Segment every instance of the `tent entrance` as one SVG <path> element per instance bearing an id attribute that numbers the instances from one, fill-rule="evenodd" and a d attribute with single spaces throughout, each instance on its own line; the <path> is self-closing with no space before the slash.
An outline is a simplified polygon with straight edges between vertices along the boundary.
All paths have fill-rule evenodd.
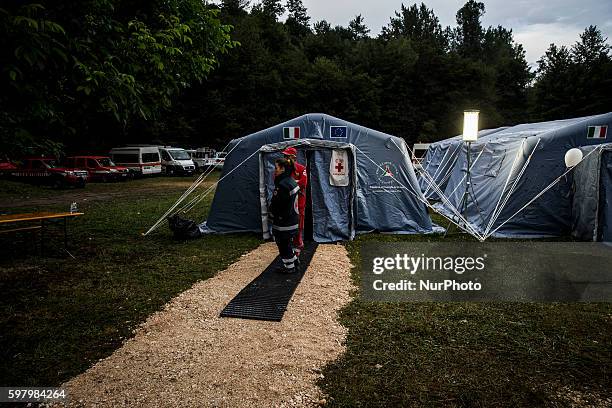
<path id="1" fill-rule="evenodd" d="M 326 141 L 298 140 L 295 141 L 264 146 L 260 151 L 260 201 L 262 217 L 262 228 L 265 239 L 270 236 L 271 223 L 268 218 L 267 207 L 272 195 L 274 187 L 273 181 L 274 161 L 282 156 L 282 150 L 288 146 L 294 146 L 298 151 L 298 162 L 306 165 L 308 178 L 307 200 L 304 224 L 304 241 L 314 241 L 320 243 L 341 241 L 354 239 L 355 233 L 356 181 L 354 147 L 350 144 Z M 349 180 L 348 185 L 332 185 L 330 177 L 330 166 L 334 150 L 346 152 Z"/>
<path id="2" fill-rule="evenodd" d="M 303 238 L 304 242 L 310 242 L 314 241 L 313 226 L 312 201 L 312 186 L 310 182 L 307 184 L 306 199 L 306 203 L 304 225 Z M 312 151 L 306 151 L 305 154 L 305 163 L 307 170 L 308 181 L 312 180 L 312 163 L 314 159 L 313 156 L 314 156 Z"/>

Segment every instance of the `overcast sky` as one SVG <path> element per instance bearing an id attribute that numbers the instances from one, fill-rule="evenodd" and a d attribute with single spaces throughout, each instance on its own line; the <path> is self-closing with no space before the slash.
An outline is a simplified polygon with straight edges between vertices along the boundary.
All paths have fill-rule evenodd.
<path id="1" fill-rule="evenodd" d="M 501 25 L 513 29 L 515 40 L 523 45 L 526 51 L 528 63 L 533 64 L 540 58 L 551 43 L 559 45 L 571 45 L 577 40 L 580 33 L 589 25 L 597 25 L 609 39 L 608 43 L 612 43 L 612 0 L 547 0 L 530 1 L 522 0 L 485 0 L 486 12 L 483 19 L 484 27 Z M 360 13 L 364 17 L 366 25 L 371 29 L 371 34 L 375 36 L 401 6 L 402 0 L 303 0 L 313 23 L 324 18 L 333 25 L 347 26 L 349 21 Z M 468 0 L 428 0 L 424 3 L 435 12 L 443 26 L 454 25 L 456 12 Z M 406 7 L 414 2 L 405 1 Z"/>

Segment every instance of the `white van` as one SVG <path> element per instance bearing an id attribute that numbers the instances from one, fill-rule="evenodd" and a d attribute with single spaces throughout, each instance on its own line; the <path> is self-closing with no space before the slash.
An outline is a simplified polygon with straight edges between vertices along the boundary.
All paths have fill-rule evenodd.
<path id="1" fill-rule="evenodd" d="M 127 145 L 129 146 L 115 148 L 111 149 L 109 153 L 113 162 L 117 165 L 129 168 L 134 173 L 142 175 L 147 175 L 158 174 L 162 172 L 159 150 L 157 146 L 143 145 Z"/>
<path id="2" fill-rule="evenodd" d="M 198 170 L 203 170 L 207 163 L 207 159 L 213 158 L 216 152 L 214 149 L 207 147 L 197 148 L 194 155 L 191 156 Z"/>
<path id="3" fill-rule="evenodd" d="M 196 169 L 196 167 L 189 153 L 185 149 L 173 147 L 166 146 L 162 147 L 159 147 L 159 152 L 161 156 L 161 161 L 163 172 L 168 175 L 181 174 L 186 174 L 190 175 L 194 173 Z"/>
<path id="4" fill-rule="evenodd" d="M 422 163 L 429 148 L 430 143 L 416 143 L 413 145 L 412 156 L 412 162 L 415 170 L 420 171 L 422 168 Z"/>

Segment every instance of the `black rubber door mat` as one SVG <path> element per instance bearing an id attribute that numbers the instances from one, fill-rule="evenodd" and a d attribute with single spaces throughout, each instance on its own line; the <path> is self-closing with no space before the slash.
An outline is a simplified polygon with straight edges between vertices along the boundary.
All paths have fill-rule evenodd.
<path id="1" fill-rule="evenodd" d="M 286 274 L 278 271 L 283 265 L 279 256 L 256 278 L 237 294 L 223 310 L 219 316 L 224 317 L 229 317 L 273 321 L 281 321 L 290 300 L 312 259 L 317 247 L 316 243 L 306 243 L 300 257 L 301 264 L 298 273 Z"/>

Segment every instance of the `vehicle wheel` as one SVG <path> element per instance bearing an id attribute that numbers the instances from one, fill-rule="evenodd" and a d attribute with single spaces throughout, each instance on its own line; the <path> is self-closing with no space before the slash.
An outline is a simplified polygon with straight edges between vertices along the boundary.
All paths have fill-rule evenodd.
<path id="1" fill-rule="evenodd" d="M 52 188 L 57 189 L 61 189 L 64 187 L 64 183 L 62 179 L 58 178 L 57 178 L 53 180 L 52 184 Z"/>
<path id="2" fill-rule="evenodd" d="M 170 167 L 167 167 L 166 170 L 166 174 L 169 176 L 173 176 L 175 173 L 174 169 Z"/>

